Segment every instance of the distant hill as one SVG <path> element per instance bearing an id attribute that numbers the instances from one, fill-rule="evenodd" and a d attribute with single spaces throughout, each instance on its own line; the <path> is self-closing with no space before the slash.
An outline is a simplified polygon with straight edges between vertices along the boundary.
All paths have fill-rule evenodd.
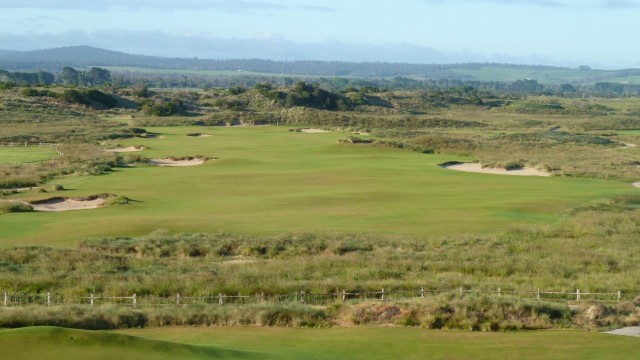
<path id="1" fill-rule="evenodd" d="M 188 58 L 171 58 L 131 54 L 86 46 L 74 46 L 41 50 L 20 52 L 0 50 L 0 69 L 15 71 L 33 71 L 42 70 L 52 72 L 60 72 L 63 67 L 85 68 L 93 66 L 109 67 L 111 71 L 135 71 L 142 69 L 162 71 L 183 71 L 196 72 L 206 71 L 249 72 L 268 75 L 295 76 L 349 77 L 358 78 L 385 78 L 404 77 L 420 79 L 433 79 L 475 81 L 497 81 L 510 82 L 523 79 L 534 79 L 540 82 L 557 84 L 566 83 L 578 84 L 605 81 L 625 83 L 640 83 L 640 69 L 630 69 L 613 71 L 591 70 L 581 70 L 561 67 L 499 64 L 449 64 L 445 65 L 371 62 L 363 63 L 332 61 L 277 61 L 258 59 L 229 59 L 223 60 Z"/>
<path id="2" fill-rule="evenodd" d="M 0 55 L 8 54 L 11 53 L 15 53 L 15 51 L 9 50 L 0 49 Z"/>

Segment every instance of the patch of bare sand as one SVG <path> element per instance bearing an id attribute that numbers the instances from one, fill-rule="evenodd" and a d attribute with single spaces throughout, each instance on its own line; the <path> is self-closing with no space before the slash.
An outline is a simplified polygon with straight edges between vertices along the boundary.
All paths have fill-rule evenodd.
<path id="1" fill-rule="evenodd" d="M 314 128 L 310 128 L 306 129 L 300 129 L 300 132 L 307 133 L 327 133 L 328 131 L 320 129 Z"/>
<path id="2" fill-rule="evenodd" d="M 610 331 L 606 332 L 604 332 L 605 334 L 618 335 L 627 336 L 640 337 L 640 327 L 636 326 L 634 327 L 627 327 Z"/>
<path id="3" fill-rule="evenodd" d="M 150 163 L 157 166 L 182 167 L 187 166 L 194 166 L 203 164 L 206 160 L 202 158 L 192 158 L 176 160 L 169 158 L 165 158 L 163 159 L 150 159 Z"/>
<path id="4" fill-rule="evenodd" d="M 632 183 L 633 186 L 639 188 L 640 188 L 640 182 L 636 182 Z"/>
<path id="5" fill-rule="evenodd" d="M 481 163 L 451 163 L 442 165 L 442 167 L 448 169 L 452 170 L 470 172 L 490 174 L 508 175 L 529 176 L 550 176 L 551 174 L 532 168 L 524 168 L 518 169 L 508 170 L 501 168 L 482 167 Z"/>
<path id="6" fill-rule="evenodd" d="M 100 207 L 105 202 L 104 198 L 99 197 L 91 199 L 77 199 L 58 197 L 48 199 L 29 203 L 35 211 L 56 212 L 79 210 L 94 209 Z"/>
<path id="7" fill-rule="evenodd" d="M 128 147 L 116 148 L 109 149 L 105 149 L 105 151 L 117 153 L 137 152 L 140 151 L 144 150 L 144 148 L 143 147 L 139 147 L 132 146 Z"/>
<path id="8" fill-rule="evenodd" d="M 633 148 L 637 146 L 636 144 L 626 143 L 628 144 L 623 144 L 625 145 L 621 148 Z"/>

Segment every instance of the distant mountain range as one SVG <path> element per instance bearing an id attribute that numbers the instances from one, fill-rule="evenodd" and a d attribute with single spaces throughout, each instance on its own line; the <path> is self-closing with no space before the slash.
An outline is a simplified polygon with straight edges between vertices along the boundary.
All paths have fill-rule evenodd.
<path id="1" fill-rule="evenodd" d="M 0 50 L 0 69 L 12 71 L 36 71 L 41 70 L 58 73 L 66 66 L 77 68 L 100 67 L 108 67 L 113 71 L 150 71 L 183 71 L 196 72 L 205 71 L 247 72 L 278 76 L 313 76 L 336 77 L 379 78 L 408 77 L 426 79 L 443 79 L 473 81 L 513 81 L 523 79 L 535 79 L 542 83 L 585 83 L 601 81 L 610 81 L 626 83 L 640 83 L 640 69 L 630 69 L 610 71 L 543 66 L 500 64 L 448 64 L 444 65 L 372 62 L 359 63 L 336 61 L 277 61 L 258 59 L 219 60 L 191 58 L 172 58 L 131 54 L 86 46 L 75 46 L 31 51 L 18 51 Z"/>

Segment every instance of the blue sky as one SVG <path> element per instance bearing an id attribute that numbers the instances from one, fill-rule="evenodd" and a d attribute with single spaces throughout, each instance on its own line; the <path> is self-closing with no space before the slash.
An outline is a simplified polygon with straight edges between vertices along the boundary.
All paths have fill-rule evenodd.
<path id="1" fill-rule="evenodd" d="M 393 1 L 331 0 L 316 2 L 296 0 L 8 0 L 0 0 L 0 49 L 25 50 L 74 45 L 88 45 L 141 54 L 181 57 L 222 58 L 265 58 L 283 60 L 303 59 L 432 63 L 482 61 L 573 66 L 584 64 L 600 68 L 640 67 L 640 50 L 636 39 L 640 32 L 640 0 L 397 0 Z"/>

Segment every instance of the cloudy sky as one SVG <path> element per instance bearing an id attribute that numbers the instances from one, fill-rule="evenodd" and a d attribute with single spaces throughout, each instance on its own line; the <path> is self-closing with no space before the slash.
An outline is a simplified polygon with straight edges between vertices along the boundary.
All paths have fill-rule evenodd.
<path id="1" fill-rule="evenodd" d="M 178 57 L 223 58 L 264 58 L 282 60 L 303 59 L 429 63 L 483 61 L 574 66 L 582 64 L 600 68 L 640 67 L 640 48 L 636 37 L 640 34 L 640 0 L 394 0 L 325 0 L 321 2 L 297 0 L 0 0 L 0 49 L 28 50 L 63 46 L 88 45 L 132 53 Z"/>

